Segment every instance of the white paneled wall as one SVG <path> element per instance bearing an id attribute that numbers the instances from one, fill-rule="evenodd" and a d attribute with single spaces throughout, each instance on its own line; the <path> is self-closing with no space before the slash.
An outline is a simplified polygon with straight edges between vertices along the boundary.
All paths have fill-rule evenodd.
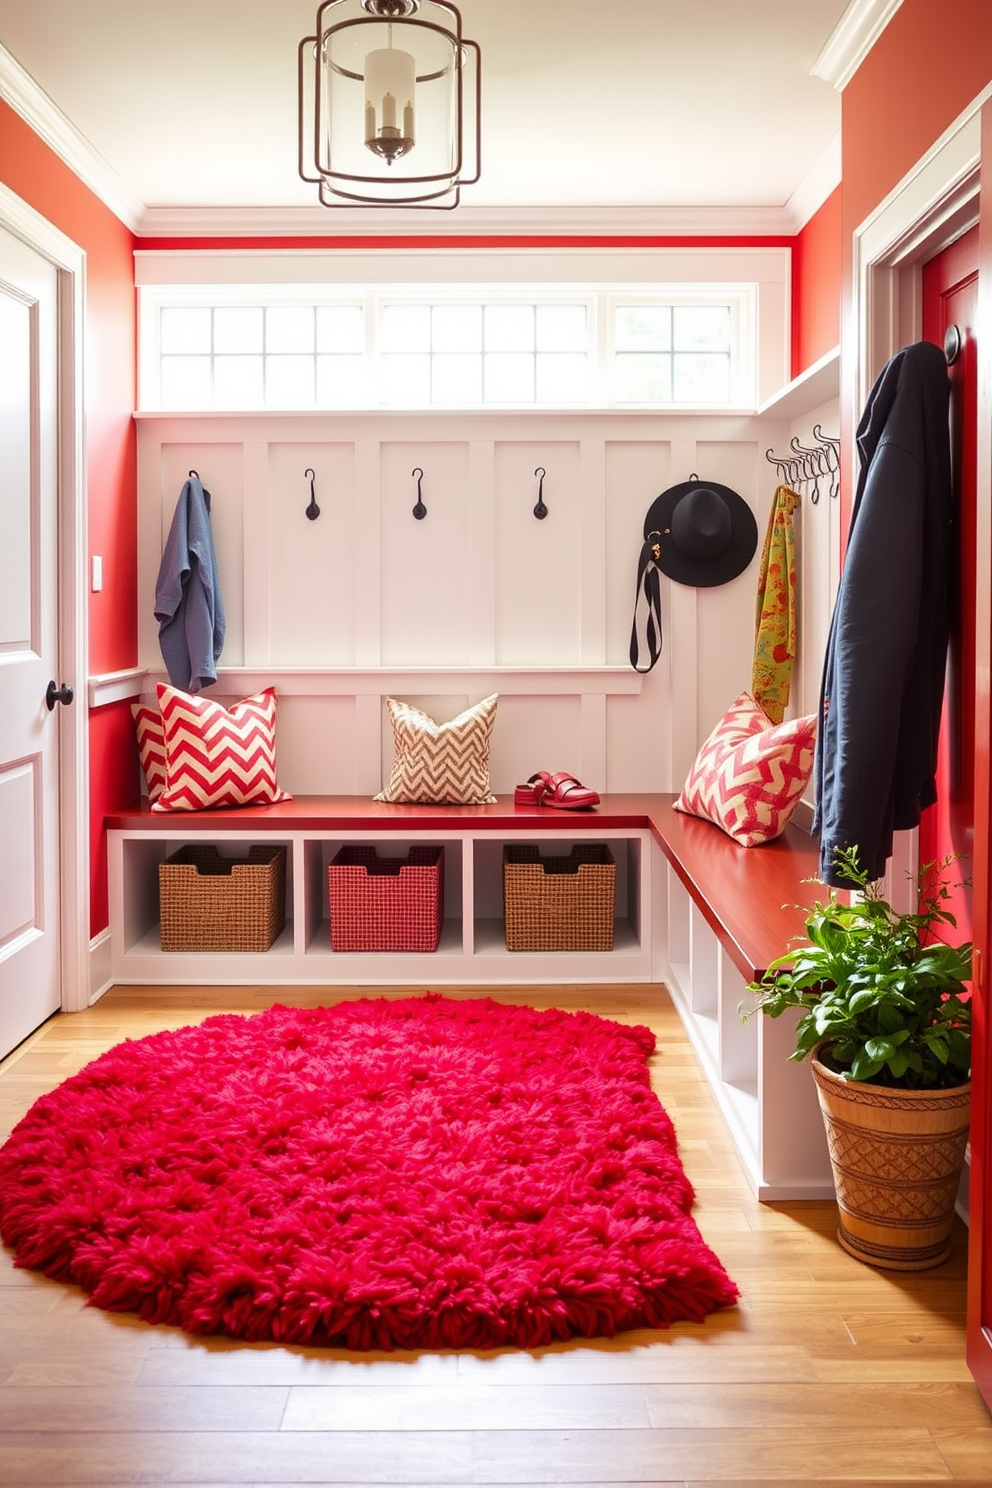
<path id="1" fill-rule="evenodd" d="M 248 595 L 268 590 L 269 604 L 259 604 L 255 624 L 264 613 L 267 629 L 260 635 L 246 615 L 246 655 L 264 656 L 273 663 L 286 666 L 350 666 L 355 664 L 356 525 L 361 514 L 356 511 L 356 448 L 352 442 L 299 443 L 289 441 L 249 447 L 247 458 L 259 471 L 257 526 L 266 534 Z M 304 516 L 311 486 L 304 472 L 311 467 L 321 516 L 312 522 Z"/>
<path id="2" fill-rule="evenodd" d="M 519 414 L 461 413 L 319 415 L 145 416 L 139 418 L 139 545 L 140 658 L 147 692 L 163 673 L 152 603 L 162 548 L 184 479 L 195 468 L 212 495 L 214 534 L 228 625 L 216 697 L 225 701 L 271 681 L 279 692 L 279 769 L 284 786 L 295 793 L 372 793 L 387 770 L 392 751 L 383 697 L 398 693 L 444 719 L 495 689 L 501 698 L 493 742 L 492 783 L 500 794 L 539 768 L 567 769 L 603 791 L 677 790 L 701 740 L 737 693 L 750 684 L 758 560 L 777 479 L 764 454 L 819 424 L 836 434 L 836 402 L 760 415 Z M 759 550 L 746 572 L 726 586 L 698 591 L 662 579 L 665 638 L 662 660 L 649 676 L 636 676 L 627 661 L 636 569 L 647 507 L 662 490 L 695 474 L 733 487 L 753 506 L 759 530 Z M 837 503 L 825 496 L 800 510 L 802 645 L 794 683 L 794 711 L 814 711 L 836 567 Z M 548 517 L 534 518 L 540 466 Z M 312 468 L 319 519 L 306 519 Z M 425 519 L 413 519 L 420 468 Z"/>

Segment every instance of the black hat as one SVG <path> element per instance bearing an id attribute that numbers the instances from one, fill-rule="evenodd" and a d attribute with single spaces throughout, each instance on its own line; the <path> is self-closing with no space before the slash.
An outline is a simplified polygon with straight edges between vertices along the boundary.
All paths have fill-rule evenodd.
<path id="1" fill-rule="evenodd" d="M 644 536 L 661 571 L 677 582 L 693 587 L 710 587 L 724 584 L 739 575 L 749 564 L 756 550 L 758 533 L 754 515 L 742 497 L 731 489 L 715 482 L 701 482 L 694 476 L 688 481 L 671 487 L 653 501 L 645 518 Z"/>

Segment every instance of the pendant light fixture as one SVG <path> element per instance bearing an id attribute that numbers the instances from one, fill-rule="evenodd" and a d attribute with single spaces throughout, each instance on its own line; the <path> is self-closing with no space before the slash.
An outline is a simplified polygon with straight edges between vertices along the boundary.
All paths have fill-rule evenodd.
<path id="1" fill-rule="evenodd" d="M 480 132 L 480 53 L 478 45 L 462 35 L 460 11 L 443 0 L 326 0 L 317 11 L 315 35 L 302 39 L 299 49 L 299 166 L 302 179 L 318 184 L 320 202 L 326 206 L 398 206 L 452 208 L 458 205 L 460 187 L 479 180 Z"/>

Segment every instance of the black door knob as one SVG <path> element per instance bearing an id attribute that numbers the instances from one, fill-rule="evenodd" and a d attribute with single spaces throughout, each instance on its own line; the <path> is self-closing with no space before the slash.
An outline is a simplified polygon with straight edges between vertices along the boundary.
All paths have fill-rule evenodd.
<path id="1" fill-rule="evenodd" d="M 46 690 L 46 703 L 49 711 L 53 711 L 57 702 L 68 706 L 73 702 L 74 694 L 72 687 L 64 683 L 60 688 L 54 680 L 50 680 Z"/>

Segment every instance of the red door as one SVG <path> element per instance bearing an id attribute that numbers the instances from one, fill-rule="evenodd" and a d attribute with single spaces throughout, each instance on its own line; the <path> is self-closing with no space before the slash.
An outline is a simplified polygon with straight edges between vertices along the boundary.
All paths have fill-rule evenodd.
<path id="1" fill-rule="evenodd" d="M 978 350 L 976 336 L 979 293 L 979 229 L 974 229 L 924 267 L 924 337 L 941 345 L 949 325 L 957 325 L 961 336 L 961 353 L 952 366 L 952 445 L 960 527 L 958 593 L 952 629 L 938 786 L 942 799 L 922 821 L 920 849 L 923 860 L 959 852 L 974 884 L 958 901 L 959 928 L 973 934 L 976 950 L 970 1183 L 967 1360 L 987 1404 L 992 1410 L 992 1177 L 988 1171 L 992 1152 L 992 1039 L 989 1035 L 988 951 L 992 937 L 992 827 L 990 823 L 990 673 L 992 637 L 989 606 L 991 497 L 986 471 L 979 498 Z"/>
<path id="2" fill-rule="evenodd" d="M 975 532 L 976 494 L 978 231 L 977 226 L 927 264 L 923 272 L 923 338 L 943 346 L 949 329 L 956 326 L 961 348 L 949 368 L 951 383 L 951 445 L 958 528 L 959 571 L 952 589 L 952 614 L 944 706 L 938 754 L 938 802 L 922 815 L 919 848 L 921 863 L 957 856 L 954 878 L 971 880 L 973 872 L 974 826 L 975 634 Z M 973 924 L 971 887 L 960 887 L 953 895 L 952 909 L 956 918 L 959 938 L 971 939 Z"/>

